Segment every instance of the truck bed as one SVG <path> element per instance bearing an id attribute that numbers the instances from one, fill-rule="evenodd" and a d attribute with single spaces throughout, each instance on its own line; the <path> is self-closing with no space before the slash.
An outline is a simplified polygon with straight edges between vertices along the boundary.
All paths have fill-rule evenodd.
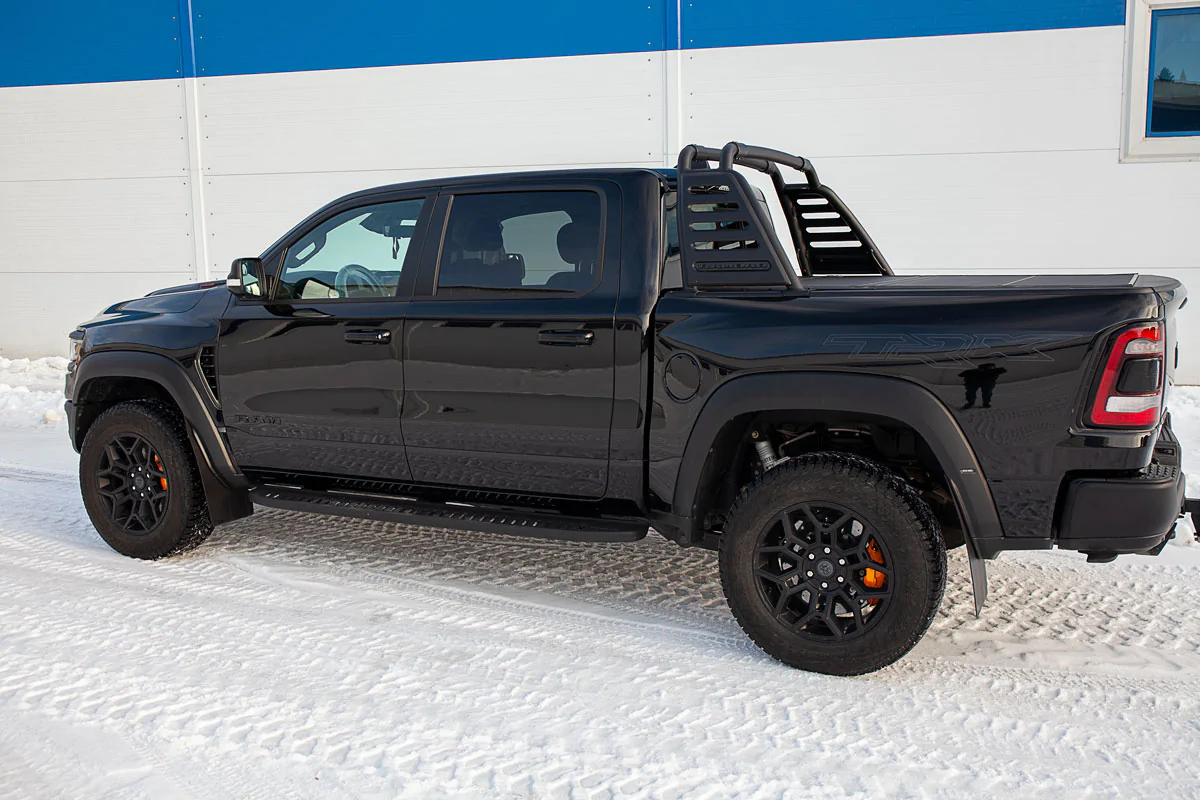
<path id="1" fill-rule="evenodd" d="M 1179 284 L 1173 278 L 1135 273 L 1118 274 L 1000 275 L 924 275 L 816 276 L 801 279 L 806 289 L 890 290 L 895 289 L 971 290 L 1016 289 L 1056 290 L 1067 289 L 1109 289 L 1125 287 L 1160 290 L 1176 288 Z"/>

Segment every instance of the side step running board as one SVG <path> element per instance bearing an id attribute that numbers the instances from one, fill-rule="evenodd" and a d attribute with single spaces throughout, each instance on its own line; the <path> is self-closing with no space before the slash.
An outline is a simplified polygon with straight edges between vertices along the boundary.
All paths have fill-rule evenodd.
<path id="1" fill-rule="evenodd" d="M 277 486 L 261 486 L 250 491 L 251 499 L 256 504 L 279 509 L 411 524 L 542 538 L 590 542 L 631 542 L 645 538 L 649 523 L 640 520 L 565 516 L 553 513 L 509 509 L 483 505 L 445 504 L 343 492 L 324 492 Z"/>

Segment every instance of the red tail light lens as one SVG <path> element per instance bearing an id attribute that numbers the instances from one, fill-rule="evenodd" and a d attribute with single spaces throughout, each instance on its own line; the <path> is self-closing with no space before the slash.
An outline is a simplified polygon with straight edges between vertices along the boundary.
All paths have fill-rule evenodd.
<path id="1" fill-rule="evenodd" d="M 1122 331 L 1116 338 L 1108 355 L 1090 413 L 1090 423 L 1106 427 L 1144 428 L 1153 426 L 1159 418 L 1163 400 L 1165 342 L 1162 326 L 1156 323 L 1151 325 L 1142 325 Z"/>

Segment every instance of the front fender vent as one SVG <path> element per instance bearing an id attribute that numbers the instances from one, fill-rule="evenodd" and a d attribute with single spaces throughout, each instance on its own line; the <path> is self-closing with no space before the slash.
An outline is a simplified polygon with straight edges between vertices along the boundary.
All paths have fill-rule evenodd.
<path id="1" fill-rule="evenodd" d="M 220 407 L 217 378 L 216 359 L 216 347 L 212 345 L 205 345 L 199 349 L 196 361 L 197 369 L 209 391 L 212 400 L 215 406 Z"/>

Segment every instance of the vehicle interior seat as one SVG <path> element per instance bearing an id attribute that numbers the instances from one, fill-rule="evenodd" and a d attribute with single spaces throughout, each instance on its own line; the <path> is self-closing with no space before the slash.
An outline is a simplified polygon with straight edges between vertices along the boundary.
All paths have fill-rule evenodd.
<path id="1" fill-rule="evenodd" d="M 497 219 L 476 219 L 467 221 L 450 232 L 447 249 L 443 256 L 437 284 L 445 287 L 464 286 L 491 288 L 521 287 L 525 276 L 525 265 L 522 255 L 505 253 L 501 224 Z"/>
<path id="2" fill-rule="evenodd" d="M 595 276 L 599 246 L 599 228 L 581 221 L 573 221 L 564 225 L 557 234 L 557 244 L 560 257 L 563 261 L 573 265 L 574 270 L 558 272 L 547 279 L 545 286 L 548 288 L 581 291 L 591 286 Z"/>

